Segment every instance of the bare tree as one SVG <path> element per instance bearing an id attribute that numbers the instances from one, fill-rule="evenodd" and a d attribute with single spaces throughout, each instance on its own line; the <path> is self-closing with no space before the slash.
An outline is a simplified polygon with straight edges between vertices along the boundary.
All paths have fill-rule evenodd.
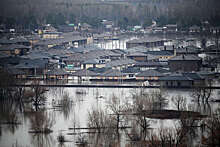
<path id="1" fill-rule="evenodd" d="M 211 80 L 209 80 L 206 85 L 208 86 L 206 87 L 204 87 L 194 88 L 192 93 L 191 94 L 192 97 L 194 101 L 200 102 L 200 101 L 204 102 L 208 102 L 211 96 L 213 91 L 212 90 L 211 88 L 213 84 L 213 81 Z"/>
<path id="2" fill-rule="evenodd" d="M 205 145 L 214 147 L 219 146 L 220 146 L 220 109 L 218 109 L 215 114 L 213 114 L 209 119 L 208 117 L 205 121 L 205 132 L 208 134 L 204 134 L 202 139 L 202 143 Z"/>
<path id="3" fill-rule="evenodd" d="M 178 111 L 181 110 L 186 110 L 186 98 L 180 95 L 176 95 L 178 96 L 173 96 L 172 99 L 173 102 Z"/>
<path id="4" fill-rule="evenodd" d="M 31 129 L 30 133 L 43 133 L 47 134 L 52 132 L 52 130 L 51 129 L 55 122 L 54 120 L 54 116 L 50 113 L 48 113 L 44 111 L 38 111 L 40 112 L 35 112 L 30 115 Z"/>

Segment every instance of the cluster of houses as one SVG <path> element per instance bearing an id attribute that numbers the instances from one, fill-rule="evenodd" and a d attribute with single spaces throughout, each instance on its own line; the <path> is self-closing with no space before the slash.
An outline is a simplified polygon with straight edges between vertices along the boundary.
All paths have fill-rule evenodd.
<path id="1" fill-rule="evenodd" d="M 56 29 L 50 26 L 48 26 L 36 34 L 24 36 L 13 36 L 10 38 L 5 37 L 0 39 L 0 68 L 6 71 L 10 74 L 19 79 L 33 79 L 56 80 L 99 81 L 111 81 L 123 83 L 126 82 L 139 82 L 151 85 L 159 85 L 167 87 L 188 87 L 200 85 L 203 86 L 206 82 L 208 80 L 218 75 L 219 68 L 219 64 L 213 65 L 205 64 L 202 58 L 198 56 L 203 50 L 195 46 L 168 46 L 164 44 L 165 40 L 158 38 L 146 37 L 144 38 L 131 40 L 126 43 L 127 49 L 105 49 L 98 47 L 90 42 L 91 36 L 83 36 L 75 32 L 67 32 L 57 33 Z"/>

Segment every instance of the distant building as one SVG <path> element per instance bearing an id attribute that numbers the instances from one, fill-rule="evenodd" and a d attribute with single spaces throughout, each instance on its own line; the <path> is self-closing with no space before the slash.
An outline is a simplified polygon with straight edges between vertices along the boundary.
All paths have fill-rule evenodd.
<path id="1" fill-rule="evenodd" d="M 0 48 L 0 54 L 1 52 L 6 54 L 8 55 L 17 56 L 28 54 L 27 53 L 30 49 L 31 48 L 23 45 L 19 45 L 13 44 L 12 45 L 2 46 Z"/>
<path id="2" fill-rule="evenodd" d="M 65 80 L 67 80 L 70 74 L 71 73 L 69 73 L 62 69 L 53 69 L 51 70 L 47 72 L 46 72 L 45 76 L 46 74 L 46 79 L 61 80 L 67 79 Z"/>
<path id="3" fill-rule="evenodd" d="M 149 48 L 157 47 L 162 46 L 164 45 L 164 41 L 163 39 L 155 38 L 139 38 L 141 39 L 136 39 L 126 42 L 126 48 L 130 48 L 138 46 L 143 46 Z"/>
<path id="4" fill-rule="evenodd" d="M 42 34 L 42 38 L 45 39 L 56 39 L 60 38 L 62 33 L 60 32 L 46 32 Z"/>
<path id="5" fill-rule="evenodd" d="M 204 86 L 205 84 L 205 79 L 198 74 L 196 73 L 174 73 L 172 74 L 171 74 L 167 76 L 162 77 L 158 80 L 160 80 L 160 85 L 163 87 L 187 87 L 200 86 Z"/>
<path id="6" fill-rule="evenodd" d="M 161 77 L 165 76 L 161 73 L 153 69 L 148 69 L 150 70 L 143 71 L 136 75 L 136 79 L 139 80 L 140 80 L 147 81 L 145 80 L 152 81 L 158 81 L 160 77 Z"/>
<path id="7" fill-rule="evenodd" d="M 177 26 L 177 24 L 169 24 L 165 25 L 164 29 L 166 33 L 176 33 L 178 31 Z"/>
<path id="8" fill-rule="evenodd" d="M 180 56 L 176 56 L 169 59 L 168 62 L 169 67 L 172 72 L 177 71 L 182 71 L 186 72 L 195 71 L 199 71 L 201 66 L 202 66 L 202 59 L 200 57 L 193 55 L 178 55 Z"/>
<path id="9" fill-rule="evenodd" d="M 195 26 L 191 26 L 189 29 L 189 33 L 193 34 L 198 33 L 200 33 L 201 29 L 199 26 L 193 25 Z"/>

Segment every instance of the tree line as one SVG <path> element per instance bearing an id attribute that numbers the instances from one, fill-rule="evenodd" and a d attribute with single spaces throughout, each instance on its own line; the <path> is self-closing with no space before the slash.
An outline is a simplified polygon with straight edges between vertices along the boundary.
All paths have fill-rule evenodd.
<path id="1" fill-rule="evenodd" d="M 65 0 L 61 1 L 57 0 L 40 0 L 36 1 L 30 0 L 2 0 L 0 7 L 0 15 L 1 19 L 0 23 L 4 23 L 9 25 L 9 27 L 16 25 L 19 25 L 32 28 L 42 24 L 49 23 L 56 25 L 64 24 L 69 22 L 71 23 L 86 22 L 97 27 L 99 26 L 100 20 L 105 19 L 113 20 L 118 26 L 125 27 L 131 25 L 140 25 L 147 26 L 151 24 L 152 20 L 156 20 L 160 26 L 161 25 L 171 23 L 177 23 L 181 27 L 185 27 L 197 24 L 198 25 L 203 21 L 208 20 L 212 25 L 216 26 L 220 25 L 219 19 L 220 17 L 219 7 L 220 5 L 220 1 L 216 0 L 149 0 L 135 1 L 135 3 L 130 1 L 122 3 L 111 3 L 97 2 L 97 0 L 90 1 L 86 0 L 81 1 L 77 0 Z"/>

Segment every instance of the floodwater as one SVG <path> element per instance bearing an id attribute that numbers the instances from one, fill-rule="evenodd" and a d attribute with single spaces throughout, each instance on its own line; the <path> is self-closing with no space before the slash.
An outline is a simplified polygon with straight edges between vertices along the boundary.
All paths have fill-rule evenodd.
<path id="1" fill-rule="evenodd" d="M 26 106 L 19 111 L 19 105 L 8 105 L 7 103 L 1 102 L 1 106 L 0 113 L 1 122 L 4 122 L 7 117 L 7 113 L 12 113 L 13 111 L 17 119 L 21 124 L 16 125 L 4 124 L 5 123 L 0 124 L 0 147 L 8 147 L 17 146 L 21 147 L 40 146 L 58 146 L 60 145 L 57 139 L 57 137 L 61 134 L 65 136 L 65 140 L 68 140 L 64 144 L 66 147 L 71 146 L 76 146 L 76 143 L 80 135 L 69 135 L 69 133 L 83 134 L 87 130 L 74 130 L 69 128 L 83 128 L 87 127 L 88 117 L 88 113 L 94 108 L 107 109 L 109 100 L 113 95 L 118 97 L 123 101 L 131 101 L 131 94 L 136 91 L 138 91 L 141 89 L 117 88 L 48 88 L 46 95 L 47 99 L 45 108 L 40 108 L 39 112 L 43 112 L 42 114 L 44 119 L 47 118 L 52 121 L 52 128 L 53 132 L 47 135 L 30 133 L 29 132 L 34 124 L 34 122 L 39 120 L 41 115 L 37 115 L 30 107 Z M 199 105 L 191 101 L 190 96 L 190 90 L 166 90 L 165 93 L 169 101 L 168 106 L 167 104 L 166 109 L 176 109 L 175 106 L 171 100 L 171 97 L 177 95 L 182 95 L 186 97 L 187 107 L 196 111 L 202 112 L 204 114 L 208 114 L 213 113 L 216 109 L 220 107 L 218 103 L 210 103 L 209 106 Z M 175 120 L 165 120 L 151 119 L 151 123 L 150 128 L 157 129 L 165 127 L 174 127 L 175 123 Z M 66 95 L 71 102 L 63 107 L 58 106 L 60 102 L 64 97 Z M 122 137 L 120 143 L 122 147 L 124 146 L 128 140 L 126 137 Z M 216 90 L 212 97 L 219 96 L 219 92 Z M 145 91 L 150 91 L 154 89 L 145 89 Z M 33 121 L 33 117 L 37 116 Z"/>

